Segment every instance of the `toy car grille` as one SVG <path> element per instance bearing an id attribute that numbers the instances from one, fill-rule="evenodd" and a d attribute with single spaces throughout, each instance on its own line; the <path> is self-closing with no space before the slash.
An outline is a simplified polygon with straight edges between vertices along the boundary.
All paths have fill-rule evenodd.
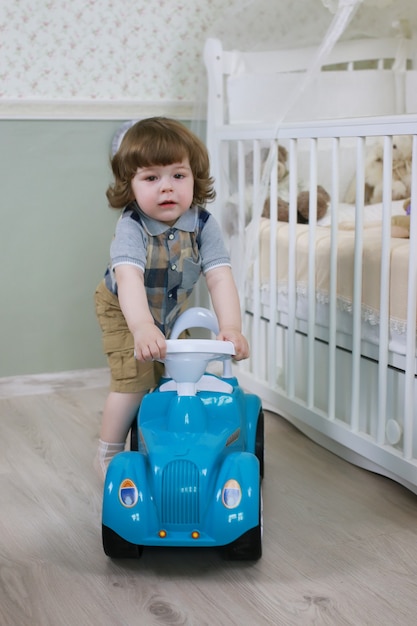
<path id="1" fill-rule="evenodd" d="M 189 461 L 180 460 L 169 463 L 164 470 L 162 480 L 162 522 L 165 524 L 199 524 L 199 472 L 195 464 Z"/>

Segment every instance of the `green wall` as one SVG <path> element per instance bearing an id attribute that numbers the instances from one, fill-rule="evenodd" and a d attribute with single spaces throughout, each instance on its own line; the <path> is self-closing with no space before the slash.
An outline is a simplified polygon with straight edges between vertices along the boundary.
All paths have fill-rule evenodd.
<path id="1" fill-rule="evenodd" d="M 93 293 L 96 285 L 103 275 L 108 258 L 108 250 L 118 213 L 108 207 L 104 191 L 110 181 L 109 153 L 112 138 L 121 121 L 18 121 L 0 120 L 0 194 L 1 199 L 0 252 L 1 267 L 0 314 L 0 376 L 6 376 L 99 367 L 105 365 L 93 304 Z"/>

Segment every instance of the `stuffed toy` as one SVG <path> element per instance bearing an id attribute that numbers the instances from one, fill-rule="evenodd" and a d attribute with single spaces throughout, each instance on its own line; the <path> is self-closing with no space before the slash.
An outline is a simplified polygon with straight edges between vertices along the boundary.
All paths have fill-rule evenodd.
<path id="1" fill-rule="evenodd" d="M 412 149 L 412 137 L 408 135 L 393 136 L 392 153 L 392 200 L 407 199 L 411 194 L 411 171 Z M 365 181 L 364 198 L 365 204 L 374 204 L 382 202 L 383 180 L 383 155 L 384 147 L 382 137 L 369 147 L 365 162 Z M 356 199 L 356 175 L 352 181 L 348 189 L 345 199 L 347 203 L 353 204 Z"/>
<path id="2" fill-rule="evenodd" d="M 409 238 L 410 234 L 410 219 L 411 199 L 409 198 L 405 200 L 403 206 L 405 211 L 405 215 L 396 215 L 392 217 L 391 222 L 391 236 L 397 238 Z"/>
<path id="3" fill-rule="evenodd" d="M 278 145 L 278 165 L 277 169 L 278 183 L 278 220 L 289 222 L 289 173 L 287 165 L 288 153 L 284 146 Z M 230 196 L 224 206 L 224 211 L 222 217 L 222 225 L 228 235 L 235 235 L 237 227 L 238 206 L 241 198 L 237 192 Z M 297 200 L 297 222 L 304 223 L 309 223 L 309 202 L 310 194 L 307 186 L 299 184 Z M 323 217 L 327 211 L 330 200 L 330 196 L 322 186 L 317 186 L 317 219 Z M 252 217 L 253 185 L 249 184 L 245 189 L 244 193 L 245 225 L 249 223 Z M 253 154 L 249 153 L 245 158 L 245 180 L 252 180 L 253 174 Z M 270 201 L 269 196 L 265 201 L 262 213 L 262 217 L 270 218 Z M 269 149 L 261 148 L 261 161 L 266 163 Z"/>
<path id="4" fill-rule="evenodd" d="M 285 147 L 279 145 L 278 158 L 278 186 L 277 219 L 281 221 L 289 222 L 289 172 L 287 166 L 288 153 Z M 297 222 L 305 224 L 309 223 L 310 201 L 310 193 L 308 188 L 303 189 L 303 185 L 299 183 L 299 189 L 297 197 Z M 330 201 L 330 197 L 326 190 L 319 184 L 317 187 L 317 201 L 316 208 L 318 220 L 326 214 Z M 270 197 L 265 200 L 262 216 L 268 218 L 270 217 Z"/>

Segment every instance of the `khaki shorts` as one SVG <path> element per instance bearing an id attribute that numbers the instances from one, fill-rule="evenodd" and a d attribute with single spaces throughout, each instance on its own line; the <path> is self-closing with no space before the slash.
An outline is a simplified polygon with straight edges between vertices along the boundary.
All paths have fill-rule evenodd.
<path id="1" fill-rule="evenodd" d="M 103 349 L 106 355 L 111 373 L 111 391 L 126 393 L 135 393 L 149 390 L 157 385 L 164 370 L 163 364 L 159 362 L 153 362 L 145 363 L 137 361 L 134 356 L 134 344 L 133 337 L 129 330 L 119 304 L 118 297 L 109 291 L 103 280 L 98 286 L 95 293 L 95 301 L 96 313 L 102 332 Z"/>

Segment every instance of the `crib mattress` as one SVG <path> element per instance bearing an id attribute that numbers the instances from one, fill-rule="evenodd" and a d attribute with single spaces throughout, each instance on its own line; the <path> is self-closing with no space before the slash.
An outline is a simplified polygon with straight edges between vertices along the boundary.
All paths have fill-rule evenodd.
<path id="1" fill-rule="evenodd" d="M 379 323 L 380 316 L 382 231 L 380 223 L 367 223 L 363 230 L 362 275 L 362 299 L 361 304 L 362 318 L 374 325 Z M 390 330 L 398 335 L 406 332 L 407 311 L 408 273 L 409 239 L 391 239 L 390 240 L 389 301 Z M 353 296 L 355 232 L 352 228 L 338 229 L 337 252 L 337 309 L 349 312 L 352 310 Z M 329 303 L 331 230 L 329 226 L 316 226 L 315 277 L 316 300 L 321 303 Z M 275 234 L 276 246 L 276 273 L 278 294 L 288 294 L 289 224 L 277 221 Z M 296 291 L 298 295 L 305 296 L 308 288 L 309 256 L 309 225 L 296 225 Z M 271 227 L 270 220 L 262 218 L 260 223 L 259 258 L 260 283 L 264 290 L 269 287 L 271 263 L 270 231 Z"/>

